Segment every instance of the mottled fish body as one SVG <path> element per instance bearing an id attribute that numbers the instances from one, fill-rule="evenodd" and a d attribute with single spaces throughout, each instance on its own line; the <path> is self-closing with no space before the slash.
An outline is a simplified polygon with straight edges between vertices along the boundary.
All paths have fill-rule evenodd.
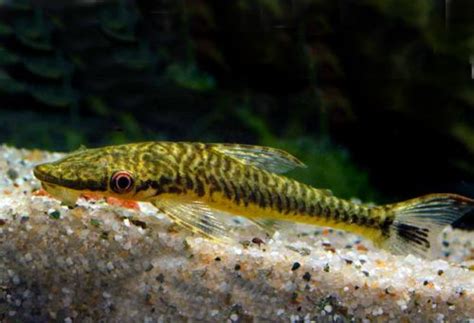
<path id="1" fill-rule="evenodd" d="M 233 144 L 176 143 L 171 142 L 146 142 L 75 151 L 58 161 L 37 166 L 34 171 L 36 177 L 41 180 L 45 189 L 53 195 L 71 205 L 85 191 L 131 200 L 151 202 L 178 224 L 192 231 L 218 241 L 230 240 L 230 232 L 221 218 L 223 213 L 246 217 L 267 228 L 271 221 L 280 220 L 326 226 L 357 233 L 374 241 L 377 245 L 399 253 L 413 253 L 426 256 L 433 250 L 433 244 L 440 230 L 474 208 L 474 200 L 454 194 L 431 194 L 400 203 L 381 206 L 357 204 L 333 196 L 330 191 L 314 188 L 286 177 L 281 174 L 296 167 L 306 167 L 298 159 L 284 151 L 267 147 Z"/>

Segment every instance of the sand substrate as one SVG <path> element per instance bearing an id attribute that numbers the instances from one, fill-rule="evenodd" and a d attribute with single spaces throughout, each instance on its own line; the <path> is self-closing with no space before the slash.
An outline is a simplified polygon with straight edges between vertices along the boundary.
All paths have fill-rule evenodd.
<path id="1" fill-rule="evenodd" d="M 140 211 L 110 205 L 102 201 L 80 200 L 75 208 L 68 208 L 50 197 L 33 195 L 40 185 L 32 176 L 32 167 L 43 161 L 56 159 L 61 155 L 0 146 L 0 321 L 79 321 L 84 322 L 109 321 L 163 322 L 189 319 L 204 321 L 233 322 L 252 321 L 334 321 L 339 322 L 355 320 L 386 321 L 474 321 L 474 241 L 474 234 L 448 229 L 440 238 L 439 259 L 425 260 L 411 255 L 397 256 L 373 248 L 369 242 L 351 234 L 308 226 L 291 226 L 269 237 L 244 221 L 234 221 L 232 229 L 241 233 L 242 241 L 234 245 L 219 245 L 180 229 L 147 203 L 140 204 Z"/>

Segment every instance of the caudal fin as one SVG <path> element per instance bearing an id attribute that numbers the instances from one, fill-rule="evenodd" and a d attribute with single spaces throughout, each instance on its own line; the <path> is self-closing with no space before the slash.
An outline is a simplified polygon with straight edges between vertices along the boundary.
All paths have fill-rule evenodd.
<path id="1" fill-rule="evenodd" d="M 432 194 L 388 206 L 395 215 L 395 218 L 389 229 L 390 238 L 386 241 L 386 247 L 395 253 L 402 254 L 415 254 L 419 256 L 427 258 L 432 257 L 437 248 L 437 238 L 442 230 L 470 211 L 474 210 L 474 200 L 459 195 L 451 194 Z"/>

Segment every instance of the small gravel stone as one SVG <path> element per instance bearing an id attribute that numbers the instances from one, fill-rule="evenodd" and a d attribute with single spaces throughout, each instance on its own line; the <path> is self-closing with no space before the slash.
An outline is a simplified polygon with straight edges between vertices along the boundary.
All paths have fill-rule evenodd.
<path id="1" fill-rule="evenodd" d="M 296 262 L 294 263 L 293 264 L 291 270 L 294 271 L 301 267 L 300 263 Z"/>
<path id="2" fill-rule="evenodd" d="M 306 281 L 310 281 L 311 279 L 311 274 L 308 272 L 307 272 L 303 275 L 303 279 Z"/>
<path id="3" fill-rule="evenodd" d="M 13 179 L 13 181 L 17 179 L 19 175 L 17 171 L 15 169 L 11 168 L 10 167 L 7 171 L 7 175 L 12 181 Z"/>
<path id="4" fill-rule="evenodd" d="M 59 219 L 61 215 L 60 211 L 54 209 L 50 209 L 48 212 L 49 216 L 53 219 Z"/>

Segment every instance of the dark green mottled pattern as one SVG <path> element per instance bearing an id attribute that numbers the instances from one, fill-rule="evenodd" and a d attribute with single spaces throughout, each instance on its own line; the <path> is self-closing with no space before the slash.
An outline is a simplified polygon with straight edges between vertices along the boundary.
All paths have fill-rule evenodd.
<path id="1" fill-rule="evenodd" d="M 252 205 L 265 210 L 272 210 L 288 216 L 308 216 L 322 218 L 329 221 L 363 225 L 369 227 L 381 227 L 390 221 L 385 217 L 381 218 L 370 208 L 336 198 L 326 193 L 256 166 L 248 165 L 215 150 L 216 144 L 160 142 L 146 142 L 77 151 L 58 161 L 37 167 L 35 173 L 40 180 L 79 190 L 109 191 L 109 180 L 116 171 L 126 170 L 133 175 L 135 182 L 133 196 L 146 191 L 148 200 L 165 193 L 184 194 L 194 193 L 198 198 L 212 199 L 218 194 L 235 205 L 245 207 Z M 262 150 L 269 149 L 261 146 Z"/>

